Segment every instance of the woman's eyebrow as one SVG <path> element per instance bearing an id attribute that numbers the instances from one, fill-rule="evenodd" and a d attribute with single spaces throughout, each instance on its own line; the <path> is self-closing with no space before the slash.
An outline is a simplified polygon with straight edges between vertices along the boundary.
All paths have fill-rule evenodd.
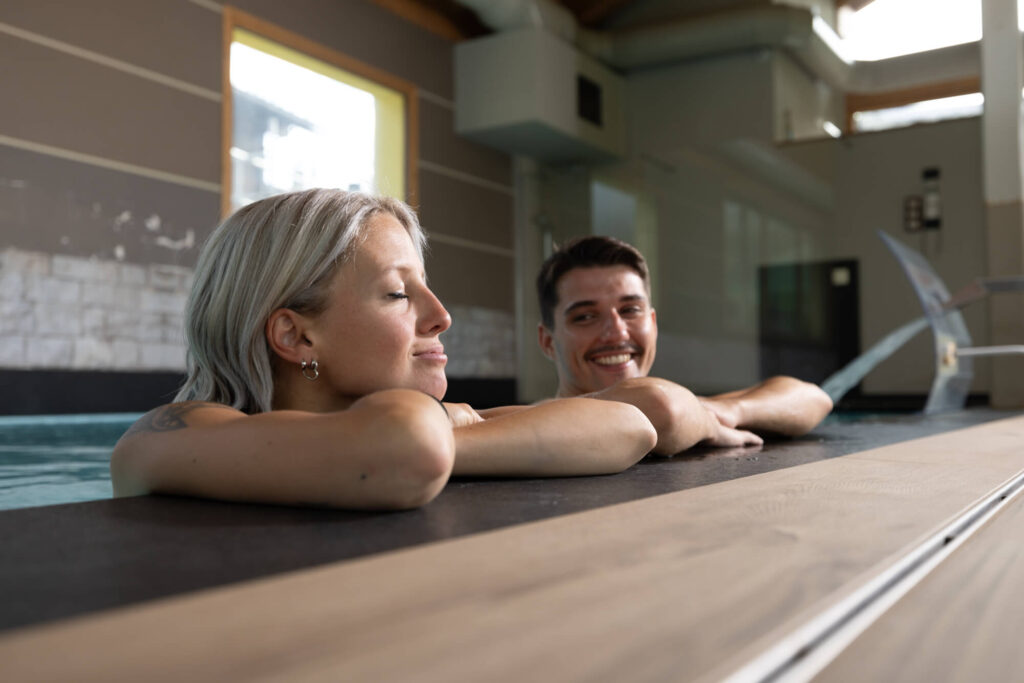
<path id="1" fill-rule="evenodd" d="M 384 278 L 394 272 L 398 273 L 400 276 L 417 275 L 421 278 L 423 282 L 427 282 L 427 275 L 421 264 L 392 264 L 383 267 L 380 273 L 379 277 Z"/>

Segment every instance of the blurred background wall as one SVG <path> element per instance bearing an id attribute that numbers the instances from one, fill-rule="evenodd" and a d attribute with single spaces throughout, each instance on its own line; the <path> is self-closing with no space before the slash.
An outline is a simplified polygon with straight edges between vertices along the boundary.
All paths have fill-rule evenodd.
<path id="1" fill-rule="evenodd" d="M 838 67 L 785 36 L 813 20 L 834 28 L 843 1 L 633 0 L 622 2 L 562 1 L 571 29 L 621 38 L 675 26 L 691 42 L 657 57 L 587 51 L 562 36 L 582 74 L 605 78 L 605 129 L 615 126 L 613 150 L 597 154 L 539 155 L 520 131 L 499 140 L 458 120 L 467 92 L 457 93 L 460 49 L 508 31 L 488 16 L 486 3 L 415 0 L 239 0 L 231 6 L 410 82 L 416 87 L 418 148 L 416 194 L 408 197 L 430 235 L 429 279 L 455 320 L 446 336 L 454 398 L 484 404 L 548 396 L 555 385 L 552 367 L 537 351 L 533 275 L 552 244 L 582 233 L 614 234 L 638 244 L 651 260 L 661 337 L 656 372 L 707 394 L 753 383 L 769 371 L 789 371 L 816 382 L 841 359 L 831 352 L 836 318 L 857 323 L 853 354 L 921 312 L 912 290 L 874 231 L 885 230 L 925 254 L 952 288 L 988 271 L 989 249 L 983 181 L 982 118 L 975 116 L 872 133 L 849 134 L 849 95 Z M 223 5 L 209 0 L 4 0 L 0 7 L 0 331 L 0 413 L 142 410 L 170 398 L 184 366 L 182 311 L 198 249 L 221 217 Z M 931 341 L 923 334 L 866 379 L 863 395 L 924 399 L 935 366 Z M 977 44 L 934 52 L 930 62 L 897 57 L 892 88 L 978 77 Z M 906 233 L 905 198 L 922 194 L 925 169 L 941 171 L 942 227 L 936 231 Z M 966 313 L 976 344 L 988 343 L 993 322 L 982 305 Z M 477 99 L 514 96 L 512 80 L 496 72 Z M 749 35 L 783 32 L 731 42 L 718 33 L 728 21 L 750 21 Z M 781 341 L 766 337 L 765 295 L 788 336 Z M 980 362 L 972 391 L 983 398 L 990 392 L 991 366 Z M 507 68 L 523 71 L 531 58 L 513 53 Z M 854 288 L 839 310 L 830 289 Z M 596 137 L 583 125 L 575 133 L 585 149 Z M 562 95 L 550 90 L 536 95 L 544 106 Z M 559 32 L 542 20 L 529 31 Z M 814 267 L 827 275 L 812 283 Z"/>

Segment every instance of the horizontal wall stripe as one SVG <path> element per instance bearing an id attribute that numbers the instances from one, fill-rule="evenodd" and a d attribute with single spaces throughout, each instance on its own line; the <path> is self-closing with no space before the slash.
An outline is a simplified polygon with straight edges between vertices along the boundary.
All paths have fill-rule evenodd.
<path id="1" fill-rule="evenodd" d="M 220 184 L 140 166 L 126 163 L 43 144 L 0 135 L 0 145 L 8 146 L 49 156 L 56 157 L 133 175 L 140 176 L 216 193 L 220 193 L 221 188 Z"/>
<path id="2" fill-rule="evenodd" d="M 445 166 L 428 161 L 421 158 L 418 163 L 419 169 L 445 176 L 454 179 L 498 192 L 514 197 L 515 195 L 513 187 L 480 178 L 471 174 L 449 168 Z"/>
<path id="3" fill-rule="evenodd" d="M 205 88 L 144 68 L 88 50 L 1 22 L 0 23 L 0 32 L 58 51 L 114 69 L 200 97 L 217 102 L 221 102 L 221 93 Z"/>
<path id="4" fill-rule="evenodd" d="M 431 231 L 424 228 L 427 232 L 429 240 L 438 242 L 449 245 L 462 247 L 493 254 L 513 259 L 515 258 L 515 250 L 496 246 Z"/>
<path id="5" fill-rule="evenodd" d="M 191 3 L 208 10 L 219 13 L 223 13 L 223 4 L 215 2 L 211 0 L 189 0 Z"/>
<path id="6" fill-rule="evenodd" d="M 420 98 L 430 103 L 450 110 L 454 110 L 456 104 L 451 100 L 429 91 L 419 88 L 417 92 Z"/>

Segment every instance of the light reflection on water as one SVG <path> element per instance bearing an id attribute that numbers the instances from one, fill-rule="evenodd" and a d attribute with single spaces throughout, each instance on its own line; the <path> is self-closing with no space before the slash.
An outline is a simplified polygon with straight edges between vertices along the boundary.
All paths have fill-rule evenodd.
<path id="1" fill-rule="evenodd" d="M 138 416 L 134 414 L 83 416 L 0 417 L 0 510 L 77 502 L 110 498 L 112 494 L 109 471 L 110 452 L 119 437 Z"/>

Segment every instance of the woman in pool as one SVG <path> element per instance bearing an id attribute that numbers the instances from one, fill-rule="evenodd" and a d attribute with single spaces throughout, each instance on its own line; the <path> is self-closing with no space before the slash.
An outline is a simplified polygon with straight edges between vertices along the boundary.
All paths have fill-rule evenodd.
<path id="1" fill-rule="evenodd" d="M 409 508 L 427 503 L 442 489 L 450 474 L 513 476 L 554 476 L 614 473 L 631 466 L 655 445 L 656 432 L 640 411 L 628 404 L 583 398 L 561 399 L 514 411 L 477 412 L 466 404 L 440 404 L 447 387 L 444 349 L 438 337 L 452 324 L 449 315 L 426 284 L 422 253 L 425 239 L 414 214 L 400 201 L 358 193 L 322 189 L 279 195 L 244 206 L 214 231 L 200 255 L 186 314 L 189 375 L 175 402 L 146 413 L 119 441 L 110 460 L 114 494 L 120 496 L 157 492 L 239 501 L 360 508 Z"/>

